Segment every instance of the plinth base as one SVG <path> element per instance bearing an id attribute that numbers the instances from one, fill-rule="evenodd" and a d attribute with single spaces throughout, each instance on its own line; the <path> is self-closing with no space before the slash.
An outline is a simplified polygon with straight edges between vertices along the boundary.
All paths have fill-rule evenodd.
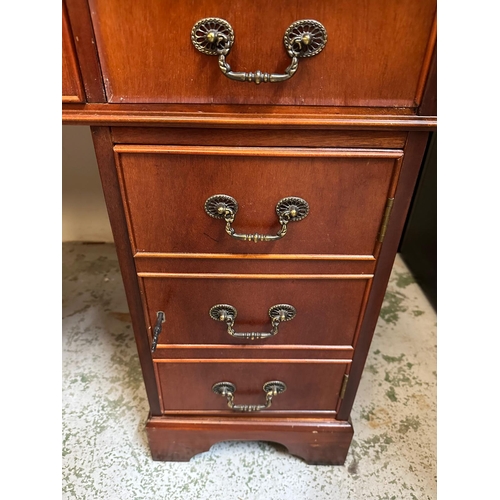
<path id="1" fill-rule="evenodd" d="M 351 422 L 322 419 L 309 419 L 289 418 L 285 419 L 263 418 L 165 417 L 150 417 L 146 425 L 146 429 L 153 459 L 159 461 L 187 461 L 195 455 L 209 450 L 212 445 L 222 441 L 263 441 L 279 443 L 287 448 L 290 454 L 300 457 L 308 464 L 323 465 L 344 465 L 353 435 L 353 428 Z"/>

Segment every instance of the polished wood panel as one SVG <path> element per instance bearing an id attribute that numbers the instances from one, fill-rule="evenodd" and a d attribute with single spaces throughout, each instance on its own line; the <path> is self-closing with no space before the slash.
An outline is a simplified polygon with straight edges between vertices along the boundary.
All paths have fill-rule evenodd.
<path id="1" fill-rule="evenodd" d="M 195 363 L 176 362 L 156 363 L 164 410 L 192 410 L 197 411 L 224 410 L 227 415 L 235 415 L 233 411 L 228 408 L 226 399 L 213 393 L 211 387 L 217 382 L 228 381 L 236 385 L 235 404 L 264 404 L 265 394 L 262 388 L 266 382 L 277 380 L 284 382 L 287 386 L 287 390 L 273 399 L 272 407 L 262 412 L 268 416 L 272 415 L 274 410 L 298 410 L 302 411 L 327 410 L 334 411 L 336 408 L 346 367 L 345 363 L 326 362 L 321 364 L 299 363 L 282 363 L 278 361 L 249 363 L 236 362 L 220 363 L 216 360 L 201 363 L 197 359 Z"/>
<path id="2" fill-rule="evenodd" d="M 239 157 L 244 156 L 308 158 L 306 157 L 323 158 L 339 157 L 346 158 L 399 158 L 403 155 L 401 150 L 359 149 L 341 149 L 319 148 L 314 149 L 290 147 L 286 148 L 262 147 L 246 147 L 242 146 L 230 147 L 224 146 L 220 147 L 216 146 L 178 146 L 174 145 L 166 146 L 140 145 L 116 145 L 113 150 L 117 153 L 136 153 L 190 155 L 217 156 L 234 156 Z"/>
<path id="3" fill-rule="evenodd" d="M 216 358 L 220 361 L 231 359 L 239 359 L 245 362 L 256 362 L 263 359 L 279 360 L 283 361 L 290 360 L 305 360 L 309 362 L 323 362 L 323 360 L 350 363 L 353 352 L 353 347 L 344 345 L 329 346 L 293 345 L 285 345 L 281 344 L 273 345 L 268 343 L 255 345 L 246 343 L 242 345 L 228 344 L 159 344 L 154 354 L 154 361 L 159 362 L 175 360 L 187 360 L 191 361 Z"/>
<path id="4" fill-rule="evenodd" d="M 245 260 L 263 261 L 268 260 L 277 261 L 304 261 L 308 260 L 321 261 L 375 261 L 374 257 L 370 255 L 350 255 L 302 254 L 298 255 L 274 254 L 234 254 L 194 253 L 172 253 L 150 252 L 137 252 L 134 257 L 140 259 L 147 259 L 152 262 L 156 259 L 206 259 L 225 260 L 225 259 L 242 261 Z"/>
<path id="5" fill-rule="evenodd" d="M 165 5 L 162 0 L 154 0 L 144 3 L 133 0 L 89 0 L 109 103 L 146 103 L 150 102 L 290 104 L 319 105 L 412 107 L 417 105 L 417 90 L 431 35 L 436 4 L 435 0 L 398 0 L 337 0 L 326 2 L 319 0 L 297 3 L 281 3 L 256 0 L 250 5 L 245 1 L 217 2 L 210 0 L 192 0 Z M 315 57 L 300 61 L 298 71 L 289 81 L 278 84 L 253 84 L 231 81 L 222 75 L 217 64 L 217 58 L 201 54 L 192 45 L 190 35 L 193 25 L 200 19 L 214 16 L 226 19 L 235 30 L 235 43 L 227 61 L 237 71 L 282 72 L 291 63 L 283 45 L 283 35 L 290 24 L 301 19 L 316 19 L 324 25 L 328 33 L 328 42 L 324 50 Z"/>
<path id="6" fill-rule="evenodd" d="M 269 129 L 274 128 L 288 130 L 310 128 L 316 130 L 330 129 L 375 130 L 431 130 L 436 128 L 438 122 L 434 116 L 415 116 L 412 110 L 405 108 L 352 108 L 285 106 L 272 108 L 272 114 L 267 106 L 246 106 L 198 105 L 194 108 L 188 105 L 156 104 L 64 104 L 62 118 L 64 124 L 107 126 L 117 125 L 159 127 L 173 127 L 246 128 Z"/>
<path id="7" fill-rule="evenodd" d="M 383 301 L 399 243 L 419 171 L 429 136 L 427 133 L 415 132 L 410 134 L 405 150 L 405 158 L 403 162 L 400 180 L 395 196 L 395 200 L 393 210 L 377 265 L 374 279 L 360 333 L 353 358 L 353 363 L 350 369 L 349 380 L 345 396 L 339 409 L 338 419 L 345 420 L 349 418 L 356 392 L 358 388 Z"/>
<path id="8" fill-rule="evenodd" d="M 223 358 L 199 358 L 193 359 L 179 358 L 175 359 L 163 358 L 153 359 L 154 363 L 158 366 L 169 363 L 182 364 L 216 363 L 221 364 L 249 364 L 270 363 L 278 360 L 278 358 L 268 357 L 270 358 L 255 358 L 255 359 L 247 357 L 244 358 L 236 356 L 235 357 Z M 351 359 L 334 359 L 317 357 L 319 358 L 302 358 L 290 359 L 285 358 L 279 359 L 279 364 L 306 364 L 310 365 L 321 364 L 340 364 L 347 365 L 351 363 Z"/>
<path id="9" fill-rule="evenodd" d="M 184 129 L 176 128 L 151 128 L 113 127 L 112 132 L 114 141 L 119 144 L 180 145 L 188 145 L 199 146 L 203 145 L 228 146 L 299 147 L 328 147 L 351 148 L 375 148 L 402 149 L 406 139 L 406 132 L 376 131 L 337 131 L 327 130 L 323 131 L 305 130 L 296 131 L 276 130 L 240 130 L 205 128 L 192 128 L 188 135 Z"/>
<path id="10" fill-rule="evenodd" d="M 62 103 L 80 102 L 81 103 L 85 102 L 85 95 L 79 71 L 76 53 L 74 47 L 65 3 L 63 1 L 62 8 Z"/>
<path id="11" fill-rule="evenodd" d="M 300 457 L 310 464 L 333 465 L 340 465 L 344 463 L 353 435 L 353 429 L 350 422 L 339 422 L 332 419 L 319 419 L 289 418 L 281 420 L 270 418 L 232 418 L 168 417 L 154 418 L 149 418 L 146 427 L 149 443 L 153 459 L 161 461 L 187 461 L 196 454 L 208 451 L 213 444 L 226 440 L 257 440 L 278 443 L 286 447 L 289 453 Z"/>
<path id="12" fill-rule="evenodd" d="M 391 187 L 398 174 L 401 151 L 312 149 L 178 147 L 158 146 L 115 146 L 122 195 L 127 204 L 128 221 L 134 250 L 142 252 L 188 252 L 229 253 L 336 254 L 371 255 L 375 252 L 377 235 L 379 231 L 387 198 L 392 196 Z M 224 221 L 209 217 L 204 210 L 205 201 L 211 196 L 222 193 L 234 197 L 240 205 L 234 224 L 235 230 L 245 233 L 275 234 L 280 227 L 275 210 L 276 203 L 286 196 L 299 196 L 310 204 L 310 213 L 305 219 L 289 224 L 287 235 L 279 241 L 254 243 L 247 241 L 237 241 L 226 234 Z"/>
<path id="13" fill-rule="evenodd" d="M 91 129 L 97 161 L 107 209 L 114 240 L 132 322 L 133 329 L 149 404 L 152 416 L 160 414 L 160 403 L 153 365 L 150 354 L 150 350 L 140 294 L 133 257 L 129 243 L 129 239 L 123 206 L 120 194 L 112 149 L 112 142 L 110 129 L 101 127 Z"/>
<path id="14" fill-rule="evenodd" d="M 197 274 L 204 273 L 208 270 L 213 274 L 231 274 L 236 275 L 247 274 L 270 275 L 281 274 L 330 275 L 341 274 L 372 275 L 375 267 L 375 257 L 366 255 L 364 259 L 349 258 L 357 256 L 330 256 L 318 259 L 315 254 L 303 255 L 284 255 L 274 254 L 274 258 L 257 259 L 253 257 L 266 257 L 270 256 L 266 254 L 234 255 L 241 258 L 216 258 L 219 254 L 195 254 L 176 254 L 172 257 L 148 257 L 149 254 L 140 253 L 135 255 L 135 265 L 138 273 L 152 273 L 156 275 L 177 273 L 184 274 Z M 338 259 L 335 257 L 348 257 Z M 281 257 L 289 257 L 287 260 Z"/>
<path id="15" fill-rule="evenodd" d="M 165 344 L 254 344 L 263 346 L 279 344 L 292 345 L 300 344 L 317 345 L 352 345 L 363 310 L 364 300 L 370 279 L 278 279 L 235 279 L 229 277 L 225 279 L 188 279 L 142 278 L 141 282 L 149 330 L 155 325 L 158 311 L 164 311 L 166 319 L 158 342 Z M 269 308 L 278 304 L 289 304 L 296 308 L 297 313 L 294 319 L 280 324 L 278 334 L 270 338 L 252 341 L 234 338 L 227 333 L 227 324 L 213 320 L 209 315 L 210 308 L 218 304 L 229 304 L 236 308 L 237 312 L 234 328 L 236 332 L 270 332 L 271 322 L 268 312 Z"/>
<path id="16" fill-rule="evenodd" d="M 432 67 L 433 59 L 435 51 L 437 34 L 437 19 L 435 16 L 431 31 L 431 35 L 429 39 L 429 43 L 426 52 L 422 65 L 419 81 L 417 88 L 415 101 L 421 105 L 423 104 L 423 96 L 424 90 L 427 85 L 432 78 L 432 73 L 434 68 Z"/>
<path id="17" fill-rule="evenodd" d="M 81 74 L 85 91 L 85 100 L 90 103 L 106 102 L 106 98 L 96 46 L 89 8 L 87 0 L 64 0 L 67 10 L 73 36 L 73 40 L 78 58 L 79 69 Z"/>
<path id="18" fill-rule="evenodd" d="M 421 105 L 418 110 L 418 115 L 429 116 L 437 116 L 437 45 L 434 50 L 431 62 L 429 74 L 424 91 Z"/>
<path id="19" fill-rule="evenodd" d="M 408 216 L 398 251 L 415 280 L 426 296 L 433 308 L 437 312 L 437 134 L 432 134 L 428 145 Z"/>
<path id="20" fill-rule="evenodd" d="M 146 429 L 154 460 L 186 460 L 221 440 L 265 440 L 280 443 L 309 463 L 343 464 L 354 432 L 349 417 L 365 363 L 429 131 L 436 128 L 436 0 L 340 0 L 293 3 L 193 0 L 166 6 L 164 0 L 66 0 L 65 50 L 74 57 L 66 66 L 66 85 L 70 80 L 70 102 L 63 103 L 63 124 L 91 124 L 102 182 L 125 287 L 151 412 Z M 227 60 L 235 70 L 281 71 L 289 62 L 281 42 L 285 28 L 299 18 L 319 19 L 328 29 L 329 41 L 321 55 L 300 62 L 297 74 L 285 83 L 256 85 L 230 81 L 219 72 L 216 57 L 203 56 L 193 48 L 189 36 L 193 23 L 204 16 L 224 16 L 234 27 L 237 40 Z M 233 225 L 237 232 L 275 234 L 279 227 L 274 207 L 284 196 L 302 196 L 312 209 L 307 219 L 289 225 L 286 237 L 273 243 L 236 242 L 224 232 L 224 221 L 211 219 L 203 210 L 205 199 L 218 192 L 235 196 L 240 206 Z M 230 338 L 224 325 L 209 318 L 208 308 L 224 301 L 238 308 L 235 331 L 270 331 L 268 308 L 275 303 L 290 303 L 298 309 L 296 319 L 282 323 L 275 338 L 247 342 Z M 255 414 L 232 413 L 224 399 L 210 391 L 214 382 L 228 379 L 236 384 L 235 404 L 264 403 L 263 382 L 277 379 L 287 382 L 288 390 L 275 398 L 272 408 Z M 150 353 L 151 331 L 158 309 L 168 313 L 155 353 Z M 388 197 L 396 198 L 383 244 L 377 238 Z M 75 92 L 75 69 L 85 88 Z M 340 394 L 345 373 L 350 375 L 342 400 Z"/>
<path id="21" fill-rule="evenodd" d="M 253 274 L 201 273 L 196 274 L 190 273 L 158 273 L 142 272 L 136 274 L 140 277 L 147 278 L 165 278 L 188 279 L 249 279 L 264 280 L 268 279 L 285 280 L 293 279 L 294 280 L 302 280 L 315 279 L 319 280 L 342 279 L 363 279 L 372 278 L 374 275 L 365 275 L 347 274 L 343 275 L 319 274 L 312 274 L 308 275 L 302 274 Z"/>

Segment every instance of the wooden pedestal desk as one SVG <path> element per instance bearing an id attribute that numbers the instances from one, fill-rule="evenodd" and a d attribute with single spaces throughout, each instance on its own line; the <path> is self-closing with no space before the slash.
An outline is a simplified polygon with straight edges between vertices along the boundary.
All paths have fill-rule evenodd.
<path id="1" fill-rule="evenodd" d="M 436 128 L 436 0 L 312 0 L 302 3 L 255 1 L 78 0 L 63 2 L 63 123 L 90 125 L 129 306 L 150 409 L 146 430 L 154 460 L 186 461 L 221 440 L 265 440 L 283 444 L 290 452 L 313 464 L 343 464 L 354 432 L 349 418 L 430 131 Z"/>

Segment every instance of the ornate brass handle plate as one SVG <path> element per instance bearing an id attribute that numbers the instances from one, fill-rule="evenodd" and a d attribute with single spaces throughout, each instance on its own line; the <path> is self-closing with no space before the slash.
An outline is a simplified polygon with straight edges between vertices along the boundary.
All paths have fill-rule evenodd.
<path id="1" fill-rule="evenodd" d="M 264 384 L 263 389 L 266 395 L 265 404 L 257 405 L 234 405 L 234 394 L 236 391 L 236 386 L 230 382 L 223 381 L 217 383 L 212 386 L 212 391 L 216 394 L 225 397 L 227 400 L 228 407 L 237 412 L 251 412 L 260 411 L 271 407 L 273 397 L 284 392 L 287 388 L 284 382 L 278 381 L 270 381 Z"/>
<path id="2" fill-rule="evenodd" d="M 207 55 L 217 55 L 219 67 L 223 74 L 230 79 L 243 82 L 268 83 L 274 83 L 288 80 L 294 75 L 298 68 L 299 58 L 312 57 L 319 53 L 325 47 L 327 40 L 327 32 L 322 24 L 314 20 L 299 20 L 290 25 L 284 34 L 284 45 L 292 61 L 283 74 L 275 74 L 258 71 L 254 72 L 234 72 L 226 61 L 226 57 L 229 53 L 234 43 L 234 31 L 230 24 L 222 18 L 206 18 L 198 21 L 193 27 L 191 33 L 191 40 L 196 49 Z"/>
<path id="3" fill-rule="evenodd" d="M 281 199 L 276 206 L 276 212 L 278 216 L 281 227 L 276 235 L 248 234 L 238 234 L 232 226 L 234 219 L 239 207 L 237 201 L 230 196 L 222 194 L 212 196 L 205 201 L 205 210 L 208 215 L 214 218 L 225 220 L 226 224 L 225 230 L 228 235 L 238 240 L 259 242 L 260 241 L 274 241 L 283 238 L 287 231 L 287 227 L 288 223 L 302 220 L 309 214 L 309 206 L 307 202 L 301 198 L 295 197 L 289 197 Z"/>
<path id="4" fill-rule="evenodd" d="M 293 306 L 286 304 L 280 304 L 272 306 L 268 312 L 271 322 L 272 328 L 270 332 L 235 332 L 234 328 L 235 319 L 237 315 L 237 310 L 233 306 L 226 304 L 216 304 L 209 311 L 210 317 L 217 321 L 225 322 L 227 326 L 227 333 L 233 337 L 237 338 L 241 338 L 249 340 L 264 339 L 274 336 L 278 333 L 279 323 L 292 320 L 296 314 L 296 310 Z"/>

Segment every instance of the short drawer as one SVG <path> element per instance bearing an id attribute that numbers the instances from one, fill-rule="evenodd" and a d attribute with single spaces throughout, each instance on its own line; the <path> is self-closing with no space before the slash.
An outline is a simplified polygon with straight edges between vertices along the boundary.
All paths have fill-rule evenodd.
<path id="1" fill-rule="evenodd" d="M 159 311 L 163 312 L 165 320 L 158 338 L 158 351 L 173 344 L 211 345 L 218 344 L 248 344 L 259 345 L 334 346 L 349 347 L 353 345 L 364 310 L 366 297 L 371 283 L 371 276 L 358 275 L 346 276 L 338 275 L 296 276 L 215 275 L 211 278 L 200 278 L 195 275 L 172 275 L 168 277 L 141 277 L 146 316 L 149 322 L 150 342 Z"/>
<path id="2" fill-rule="evenodd" d="M 121 190 L 127 216 L 132 247 L 135 252 L 160 253 L 185 253 L 270 254 L 305 255 L 312 254 L 374 256 L 388 201 L 394 194 L 403 154 L 400 150 L 367 150 L 312 148 L 270 148 L 115 145 L 115 152 Z M 282 230 L 277 208 L 282 200 L 301 198 L 307 205 L 307 213 L 298 210 L 299 217 L 288 224 L 286 235 L 274 241 L 240 241 L 227 234 L 225 217 L 215 218 L 206 213 L 207 200 L 213 200 L 216 195 L 227 195 L 237 203 L 231 228 L 238 234 L 273 236 Z"/>
<path id="3" fill-rule="evenodd" d="M 345 373 L 349 365 L 345 360 L 321 362 L 302 362 L 298 361 L 280 362 L 258 362 L 203 359 L 178 361 L 162 360 L 155 363 L 164 412 L 176 412 L 230 413 L 236 415 L 261 415 L 281 414 L 286 411 L 301 412 L 335 412 L 338 404 Z M 256 412 L 242 412 L 228 408 L 227 398 L 213 392 L 213 385 L 222 382 L 229 382 L 235 386 L 234 405 L 265 405 L 266 395 L 263 389 L 265 383 L 275 381 L 283 382 L 286 387 L 285 391 L 273 397 L 270 407 Z"/>
<path id="4" fill-rule="evenodd" d="M 417 107 L 428 70 L 428 63 L 435 39 L 433 25 L 436 9 L 436 0 L 350 0 L 294 2 L 245 1 L 235 0 L 223 2 L 205 1 L 168 3 L 158 0 L 143 2 L 132 0 L 89 0 L 94 29 L 108 100 L 114 103 L 180 103 L 296 105 Z M 328 37 L 325 48 L 317 55 L 300 59 L 296 73 L 285 82 L 256 84 L 230 80 L 219 69 L 217 56 L 206 55 L 196 50 L 191 41 L 192 27 L 203 18 L 222 18 L 230 24 L 234 32 L 234 42 L 226 61 L 235 72 L 262 72 L 284 74 L 291 61 L 283 42 L 285 31 L 298 20 L 316 20 L 324 26 Z"/>

